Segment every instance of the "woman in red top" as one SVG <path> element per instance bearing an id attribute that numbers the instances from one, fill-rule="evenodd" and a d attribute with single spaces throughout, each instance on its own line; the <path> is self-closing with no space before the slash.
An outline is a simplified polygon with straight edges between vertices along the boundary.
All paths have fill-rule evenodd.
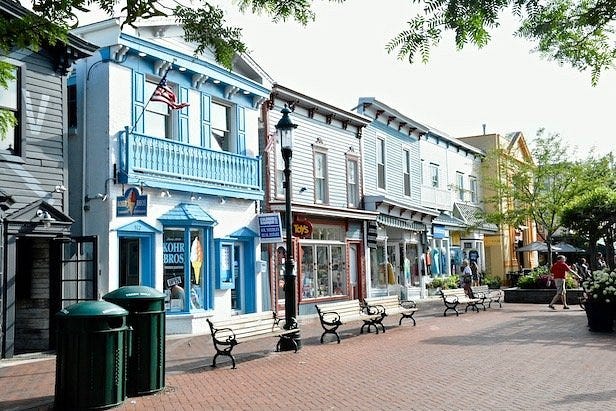
<path id="1" fill-rule="evenodd" d="M 553 265 L 550 270 L 555 283 L 557 289 L 556 294 L 553 298 L 548 307 L 555 310 L 554 303 L 559 299 L 561 299 L 563 304 L 563 309 L 569 309 L 566 299 L 566 294 L 565 279 L 567 272 L 570 272 L 577 276 L 577 274 L 571 267 L 566 264 L 566 257 L 562 255 L 558 255 L 557 260 Z"/>

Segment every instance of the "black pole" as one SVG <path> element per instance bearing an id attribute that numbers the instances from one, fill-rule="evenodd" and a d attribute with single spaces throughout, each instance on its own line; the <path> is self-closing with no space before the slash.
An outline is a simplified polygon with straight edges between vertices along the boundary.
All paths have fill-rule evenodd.
<path id="1" fill-rule="evenodd" d="M 285 167 L 284 169 L 285 181 L 285 212 L 286 246 L 284 284 L 285 308 L 285 329 L 291 329 L 298 328 L 296 317 L 297 316 L 296 295 L 296 275 L 294 271 L 295 262 L 294 261 L 292 247 L 292 222 L 291 199 L 292 188 L 291 179 L 291 170 L 290 166 L 292 155 L 292 148 L 284 147 L 281 149 Z M 281 351 L 296 349 L 290 344 L 284 344 L 285 340 L 281 340 Z M 299 331 L 293 337 L 298 348 L 302 347 Z"/>

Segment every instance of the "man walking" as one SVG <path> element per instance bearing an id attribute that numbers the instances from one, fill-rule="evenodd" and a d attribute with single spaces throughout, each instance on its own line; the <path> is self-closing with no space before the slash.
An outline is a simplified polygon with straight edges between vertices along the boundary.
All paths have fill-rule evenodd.
<path id="1" fill-rule="evenodd" d="M 558 255 L 556 261 L 553 265 L 550 270 L 556 286 L 556 294 L 551 301 L 548 308 L 555 309 L 554 304 L 559 298 L 562 300 L 563 305 L 563 309 L 569 309 L 566 299 L 566 291 L 565 282 L 566 274 L 570 272 L 577 276 L 577 274 L 571 267 L 566 264 L 566 257 L 563 255 Z"/>

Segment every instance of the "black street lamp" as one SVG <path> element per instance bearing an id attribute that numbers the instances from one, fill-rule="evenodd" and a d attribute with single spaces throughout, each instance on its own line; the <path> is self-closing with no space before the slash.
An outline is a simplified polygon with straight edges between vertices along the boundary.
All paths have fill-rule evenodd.
<path id="1" fill-rule="evenodd" d="M 297 316 L 296 295 L 296 275 L 294 271 L 295 261 L 294 263 L 292 248 L 292 222 L 291 199 L 292 188 L 291 181 L 291 171 L 290 166 L 292 155 L 293 131 L 298 125 L 293 123 L 289 115 L 290 111 L 286 106 L 281 110 L 282 116 L 276 126 L 280 136 L 281 150 L 284 162 L 285 190 L 285 212 L 286 246 L 284 284 L 285 308 L 285 329 L 291 329 L 298 328 L 296 317 Z M 282 339 L 280 349 L 284 351 L 294 349 L 296 348 L 285 342 L 288 340 Z M 299 349 L 301 343 L 299 329 L 293 338 Z"/>

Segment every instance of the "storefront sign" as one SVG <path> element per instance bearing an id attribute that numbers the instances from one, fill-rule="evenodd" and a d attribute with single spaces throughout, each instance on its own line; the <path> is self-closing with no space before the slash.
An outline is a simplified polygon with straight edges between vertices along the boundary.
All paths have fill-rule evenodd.
<path id="1" fill-rule="evenodd" d="M 177 238 L 179 239 L 168 240 L 163 243 L 163 263 L 166 269 L 170 266 L 184 266 L 184 257 L 185 245 L 182 238 Z"/>
<path id="2" fill-rule="evenodd" d="M 280 215 L 279 213 L 268 213 L 258 215 L 259 228 L 260 234 L 261 243 L 273 243 L 282 242 L 282 229 Z"/>
<path id="3" fill-rule="evenodd" d="M 440 239 L 445 238 L 446 234 L 445 227 L 440 225 L 434 225 L 432 226 L 433 230 L 433 238 L 438 239 Z"/>
<path id="4" fill-rule="evenodd" d="M 167 284 L 167 287 L 170 288 L 175 285 L 180 285 L 182 282 L 182 277 L 178 276 L 174 277 L 173 277 L 166 280 Z"/>
<path id="5" fill-rule="evenodd" d="M 148 198 L 147 195 L 141 195 L 137 188 L 133 187 L 126 190 L 123 196 L 117 197 L 116 216 L 118 217 L 147 216 L 147 202 Z"/>
<path id="6" fill-rule="evenodd" d="M 299 221 L 296 220 L 292 225 L 293 231 L 293 235 L 298 237 L 301 238 L 310 238 L 312 235 L 312 227 L 311 223 L 307 220 Z"/>

